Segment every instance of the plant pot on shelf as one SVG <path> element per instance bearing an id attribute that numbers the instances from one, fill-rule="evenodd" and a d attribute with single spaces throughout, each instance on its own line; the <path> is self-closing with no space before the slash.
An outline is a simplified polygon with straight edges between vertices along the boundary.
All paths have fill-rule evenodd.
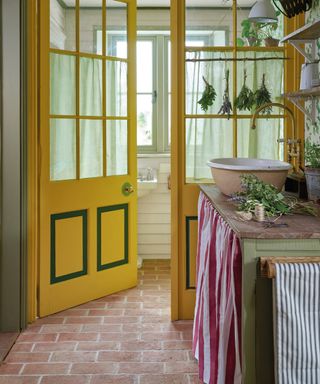
<path id="1" fill-rule="evenodd" d="M 273 37 L 268 37 L 264 39 L 265 45 L 267 47 L 277 47 L 279 44 L 280 40 L 279 39 L 271 38 Z"/>
<path id="2" fill-rule="evenodd" d="M 246 38 L 248 45 L 248 46 L 252 47 L 259 46 L 259 40 L 255 37 L 248 37 Z"/>
<path id="3" fill-rule="evenodd" d="M 308 195 L 309 200 L 318 201 L 320 201 L 320 168 L 316 168 L 306 167 L 304 171 L 306 179 Z"/>

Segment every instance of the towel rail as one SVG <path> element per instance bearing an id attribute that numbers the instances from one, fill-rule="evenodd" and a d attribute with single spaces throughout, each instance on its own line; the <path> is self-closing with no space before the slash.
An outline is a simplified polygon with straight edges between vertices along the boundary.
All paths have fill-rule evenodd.
<path id="1" fill-rule="evenodd" d="M 276 274 L 276 271 L 275 264 L 278 263 L 320 263 L 320 256 L 311 256 L 309 257 L 260 257 L 260 267 L 261 277 L 272 278 L 270 279 L 275 278 Z"/>

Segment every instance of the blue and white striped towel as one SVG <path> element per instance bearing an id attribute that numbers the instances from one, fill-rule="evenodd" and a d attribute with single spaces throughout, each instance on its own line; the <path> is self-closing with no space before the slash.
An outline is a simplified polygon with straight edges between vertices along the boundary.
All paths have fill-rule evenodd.
<path id="1" fill-rule="evenodd" d="M 278 384 L 320 384 L 320 264 L 306 263 L 289 263 L 287 264 L 276 264 L 275 297 L 275 345 L 276 375 Z"/>

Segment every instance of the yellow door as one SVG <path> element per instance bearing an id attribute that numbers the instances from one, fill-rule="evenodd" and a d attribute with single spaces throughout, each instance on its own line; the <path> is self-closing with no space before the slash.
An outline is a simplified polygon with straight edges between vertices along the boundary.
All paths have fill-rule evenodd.
<path id="1" fill-rule="evenodd" d="M 135 286 L 137 281 L 136 234 L 136 144 L 135 65 L 136 5 L 134 0 L 40 0 L 40 99 L 39 103 L 40 119 L 39 130 L 40 154 L 40 221 L 39 316 L 45 316 L 115 292 Z"/>

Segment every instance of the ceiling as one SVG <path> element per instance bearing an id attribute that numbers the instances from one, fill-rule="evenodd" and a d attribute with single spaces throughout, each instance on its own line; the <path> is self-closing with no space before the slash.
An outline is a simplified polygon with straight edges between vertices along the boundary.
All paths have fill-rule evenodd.
<path id="1" fill-rule="evenodd" d="M 188 6 L 192 7 L 230 7 L 232 4 L 232 0 L 186 0 Z M 137 0 L 137 7 L 170 7 L 170 0 Z M 80 0 L 81 7 L 101 7 L 102 0 Z M 245 7 L 252 6 L 255 0 L 238 0 L 238 5 L 241 7 Z M 107 0 L 107 5 L 115 7 L 119 6 L 122 7 L 123 3 L 113 0 Z M 66 7 L 74 7 L 75 0 L 59 0 L 57 1 L 65 3 Z"/>

